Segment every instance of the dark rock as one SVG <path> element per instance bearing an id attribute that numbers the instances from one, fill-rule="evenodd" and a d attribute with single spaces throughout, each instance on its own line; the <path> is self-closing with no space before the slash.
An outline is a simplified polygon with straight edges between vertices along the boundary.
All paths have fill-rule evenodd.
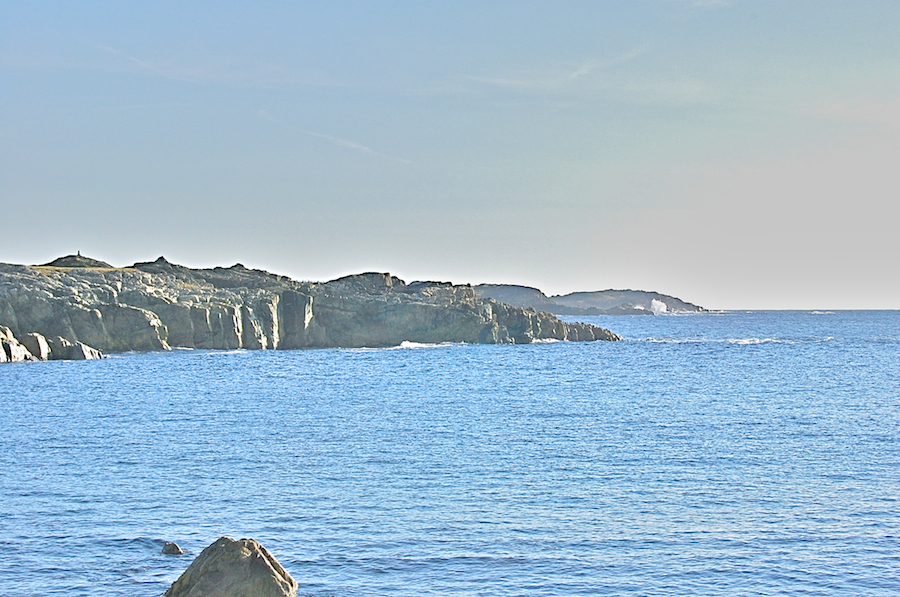
<path id="1" fill-rule="evenodd" d="M 162 596 L 165 597 L 296 597 L 298 584 L 291 576 L 263 546 L 253 539 L 236 540 L 226 537 L 222 537 L 204 550 Z"/>
<path id="2" fill-rule="evenodd" d="M 181 555 L 185 553 L 183 549 L 175 542 L 166 542 L 162 549 L 162 553 L 166 555 Z"/>

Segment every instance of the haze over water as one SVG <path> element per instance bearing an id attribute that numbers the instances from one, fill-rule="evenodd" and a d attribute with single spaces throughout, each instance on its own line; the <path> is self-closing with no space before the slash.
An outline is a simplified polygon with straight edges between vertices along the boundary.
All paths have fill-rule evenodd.
<path id="1" fill-rule="evenodd" d="M 898 363 L 900 324 L 899 312 L 729 312 L 684 316 L 651 316 L 592 319 L 629 338 L 625 343 L 559 343 L 523 346 L 409 345 L 396 349 L 207 352 L 203 351 L 116 355 L 104 361 L 34 363 L 0 367 L 0 546 L 6 555 L 0 569 L 0 593 L 9 597 L 40 595 L 160 595 L 200 550 L 222 534 L 262 540 L 301 584 L 300 595 L 896 595 L 900 588 Z M 179 558 L 159 553 L 164 540 L 176 540 L 191 553 Z"/>

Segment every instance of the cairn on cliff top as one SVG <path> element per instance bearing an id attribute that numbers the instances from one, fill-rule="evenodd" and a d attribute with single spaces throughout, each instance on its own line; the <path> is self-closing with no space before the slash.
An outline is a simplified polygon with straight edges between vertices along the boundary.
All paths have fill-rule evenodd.
<path id="1" fill-rule="evenodd" d="M 44 264 L 40 267 L 53 267 L 76 268 L 113 268 L 113 266 L 105 262 L 80 255 L 80 251 L 75 255 L 71 255 L 60 257 L 46 264 Z"/>
<path id="2" fill-rule="evenodd" d="M 254 539 L 235 540 L 227 537 L 222 537 L 206 548 L 200 554 L 166 592 L 162 597 L 296 597 L 298 584 L 267 549 Z"/>

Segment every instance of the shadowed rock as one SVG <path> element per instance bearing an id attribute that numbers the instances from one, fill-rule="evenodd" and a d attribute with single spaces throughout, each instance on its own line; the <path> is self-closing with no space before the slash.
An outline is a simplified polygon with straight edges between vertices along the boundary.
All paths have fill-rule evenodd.
<path id="1" fill-rule="evenodd" d="M 298 584 L 268 551 L 254 539 L 235 540 L 227 537 L 222 537 L 205 549 L 201 553 L 165 593 L 163 597 L 296 597 Z"/>
<path id="2" fill-rule="evenodd" d="M 162 549 L 162 553 L 166 555 L 181 555 L 185 553 L 183 549 L 176 543 L 172 542 L 166 542 Z"/>
<path id="3" fill-rule="evenodd" d="M 50 359 L 50 347 L 46 338 L 42 334 L 32 332 L 23 335 L 20 339 L 23 346 L 25 346 L 34 357 L 39 360 L 45 361 Z"/>
<path id="4" fill-rule="evenodd" d="M 50 347 L 50 360 L 90 360 L 104 358 L 101 352 L 81 342 L 77 342 L 73 343 L 62 337 L 55 337 L 47 340 Z"/>

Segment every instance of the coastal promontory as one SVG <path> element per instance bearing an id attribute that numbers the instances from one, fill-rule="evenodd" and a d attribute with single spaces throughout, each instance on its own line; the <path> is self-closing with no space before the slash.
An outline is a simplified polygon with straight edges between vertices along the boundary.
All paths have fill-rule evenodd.
<path id="1" fill-rule="evenodd" d="M 74 254 L 40 266 L 0 264 L 0 321 L 23 346 L 29 333 L 107 352 L 165 350 L 175 347 L 210 349 L 280 349 L 395 346 L 405 342 L 434 343 L 438 342 L 517 344 L 546 340 L 592 341 L 622 339 L 613 332 L 591 324 L 562 321 L 550 313 L 511 305 L 486 297 L 479 297 L 472 286 L 437 282 L 406 282 L 386 273 L 363 273 L 325 282 L 303 282 L 237 264 L 228 268 L 193 269 L 168 262 L 164 257 L 119 269 L 104 262 Z"/>
<path id="2" fill-rule="evenodd" d="M 481 284 L 474 287 L 478 297 L 489 298 L 518 307 L 529 307 L 557 315 L 586 316 L 609 315 L 648 315 L 664 313 L 699 313 L 705 311 L 703 307 L 684 301 L 676 297 L 656 292 L 639 290 L 607 290 L 580 292 L 548 297 L 537 288 L 507 284 Z"/>

